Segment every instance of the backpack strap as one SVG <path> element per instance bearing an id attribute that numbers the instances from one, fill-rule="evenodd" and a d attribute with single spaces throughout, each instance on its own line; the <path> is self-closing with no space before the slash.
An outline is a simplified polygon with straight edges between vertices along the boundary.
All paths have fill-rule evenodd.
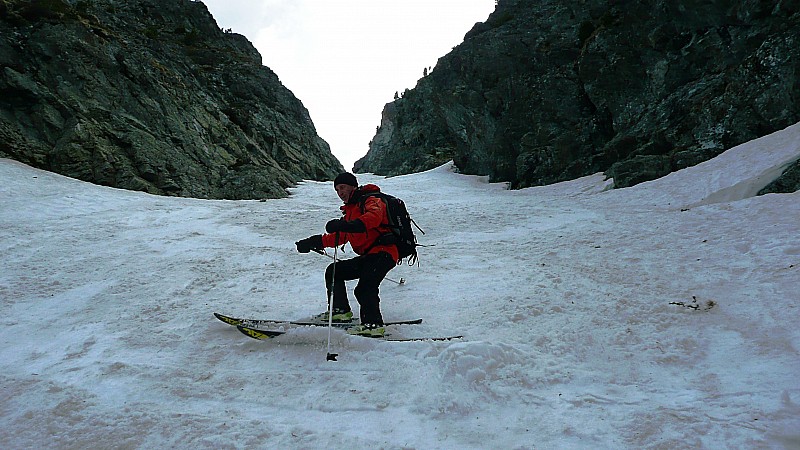
<path id="1" fill-rule="evenodd" d="M 399 229 L 401 229 L 401 225 L 392 225 L 390 222 L 381 224 L 382 227 L 388 228 L 391 230 L 379 235 L 367 249 L 366 252 L 379 245 L 394 245 L 400 253 Z M 385 206 L 388 219 L 389 214 L 389 202 L 386 197 L 390 195 L 381 192 L 364 193 L 358 201 L 362 215 L 365 211 L 365 203 L 368 198 L 373 197 L 379 197 Z M 402 264 L 404 259 L 407 259 L 410 266 L 415 264 L 419 265 L 419 260 L 415 251 L 414 253 L 405 257 L 399 257 L 397 264 Z M 410 222 L 423 234 L 426 234 L 413 219 L 409 217 Z M 422 245 L 415 242 L 409 244 L 415 248 Z"/>
<path id="2" fill-rule="evenodd" d="M 397 239 L 395 235 L 392 231 L 387 231 L 376 238 L 370 246 L 364 251 L 367 253 L 376 246 L 381 245 L 392 245 L 397 246 Z M 388 216 L 388 204 L 381 196 L 381 192 L 364 193 L 358 200 L 358 204 L 362 214 L 365 214 L 365 204 L 367 199 L 371 197 L 379 197 L 385 206 L 385 211 Z M 384 227 L 397 228 L 388 223 L 383 223 L 379 226 Z M 398 265 L 402 260 L 402 259 L 398 260 Z"/>

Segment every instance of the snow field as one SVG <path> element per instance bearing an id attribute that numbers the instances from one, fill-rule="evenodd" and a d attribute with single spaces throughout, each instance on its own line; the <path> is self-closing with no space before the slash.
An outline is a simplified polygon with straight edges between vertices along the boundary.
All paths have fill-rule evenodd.
<path id="1" fill-rule="evenodd" d="M 552 186 L 513 191 L 482 178 L 455 174 L 449 165 L 425 173 L 387 179 L 362 174 L 358 177 L 404 199 L 423 230 L 420 267 L 396 267 L 389 277 L 407 279 L 405 286 L 383 283 L 382 306 L 385 319 L 424 318 L 423 324 L 392 328 L 394 336 L 465 335 L 461 341 L 391 343 L 332 333 L 332 348 L 340 361 L 325 361 L 328 329 L 292 328 L 285 336 L 265 342 L 251 340 L 213 318 L 212 312 L 272 318 L 299 319 L 326 309 L 323 276 L 329 258 L 296 253 L 293 242 L 320 231 L 339 211 L 331 183 L 303 182 L 288 199 L 243 202 L 166 198 L 85 184 L 6 160 L 0 161 L 0 321 L 0 448 L 417 448 L 421 449 L 702 448 L 800 448 L 800 330 L 797 326 L 800 277 L 800 193 L 752 196 L 800 154 L 800 124 L 782 131 L 732 149 L 714 160 L 629 189 L 607 190 L 609 182 L 598 175 Z"/>

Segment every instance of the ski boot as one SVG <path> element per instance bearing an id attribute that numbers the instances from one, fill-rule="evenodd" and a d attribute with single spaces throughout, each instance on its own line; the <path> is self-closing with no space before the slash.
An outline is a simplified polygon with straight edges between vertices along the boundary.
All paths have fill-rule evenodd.
<path id="1" fill-rule="evenodd" d="M 348 323 L 353 322 L 353 313 L 350 311 L 334 310 L 333 313 L 332 322 L 337 323 Z M 329 323 L 329 313 L 330 312 L 326 311 L 311 318 L 315 321 L 318 321 L 324 323 Z"/>
<path id="2" fill-rule="evenodd" d="M 366 325 L 359 325 L 348 328 L 347 331 L 348 334 L 373 338 L 380 338 L 384 337 L 385 331 L 385 327 L 378 325 L 368 324 Z"/>

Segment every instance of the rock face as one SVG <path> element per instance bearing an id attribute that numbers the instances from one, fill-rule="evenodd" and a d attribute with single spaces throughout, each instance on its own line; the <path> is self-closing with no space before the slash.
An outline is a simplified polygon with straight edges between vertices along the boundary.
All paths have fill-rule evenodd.
<path id="1" fill-rule="evenodd" d="M 800 159 L 788 167 L 779 178 L 775 180 L 758 192 L 758 195 L 761 195 L 771 193 L 790 193 L 800 190 Z"/>
<path id="2" fill-rule="evenodd" d="M 285 188 L 302 179 L 328 180 L 344 169 L 317 133 L 307 111 L 271 70 L 261 64 L 261 56 L 244 36 L 221 31 L 203 3 L 189 0 L 27 0 L 0 0 L 0 156 L 94 183 L 161 194 L 207 198 L 247 199 L 285 197 Z"/>
<path id="3" fill-rule="evenodd" d="M 399 99 L 385 106 L 382 122 L 366 156 L 356 163 L 356 171 L 393 175 L 429 169 L 452 159 L 462 173 L 488 175 L 492 181 L 509 181 L 514 188 L 553 183 L 603 171 L 619 186 L 624 188 L 709 159 L 729 148 L 800 121 L 800 1 L 643 1 L 631 2 L 536 0 L 501 0 L 486 22 L 476 24 L 457 48 L 439 60 L 433 71 Z"/>

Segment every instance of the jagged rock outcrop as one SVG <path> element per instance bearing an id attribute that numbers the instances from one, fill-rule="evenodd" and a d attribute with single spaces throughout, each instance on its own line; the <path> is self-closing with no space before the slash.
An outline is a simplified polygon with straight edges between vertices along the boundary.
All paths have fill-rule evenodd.
<path id="1" fill-rule="evenodd" d="M 600 172 L 614 178 L 616 187 L 630 186 L 709 159 L 725 150 L 800 121 L 800 1 L 643 1 L 631 2 L 532 0 L 501 0 L 486 22 L 476 24 L 457 48 L 439 60 L 433 71 L 383 110 L 382 122 L 366 156 L 356 163 L 356 171 L 393 175 L 429 169 L 452 159 L 462 173 L 488 175 L 492 181 L 509 181 L 513 188 L 547 184 Z"/>
<path id="2" fill-rule="evenodd" d="M 781 176 L 759 191 L 757 195 L 762 195 L 770 193 L 790 193 L 800 190 L 800 160 L 798 160 L 785 169 Z"/>
<path id="3" fill-rule="evenodd" d="M 328 180 L 344 169 L 317 133 L 306 109 L 269 68 L 262 65 L 261 56 L 244 36 L 221 31 L 203 3 L 189 0 L 37 0 L 0 0 L 0 157 L 9 157 L 42 168 L 94 183 L 161 194 L 208 198 L 248 199 L 286 196 L 285 188 L 302 179 Z"/>

